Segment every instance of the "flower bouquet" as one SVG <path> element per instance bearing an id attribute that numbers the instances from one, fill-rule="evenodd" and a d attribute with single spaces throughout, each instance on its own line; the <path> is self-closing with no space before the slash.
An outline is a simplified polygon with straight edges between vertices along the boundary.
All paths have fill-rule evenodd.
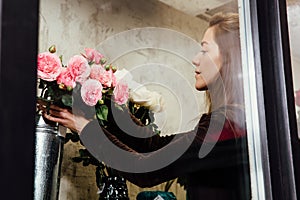
<path id="1" fill-rule="evenodd" d="M 38 68 L 39 88 L 41 89 L 41 93 L 39 99 L 62 107 L 72 108 L 74 101 L 78 100 L 79 104 L 90 108 L 96 111 L 88 114 L 95 114 L 101 124 L 104 125 L 107 118 L 108 111 L 107 100 L 112 101 L 118 105 L 123 105 L 127 102 L 129 95 L 129 90 L 127 84 L 117 80 L 114 74 L 117 70 L 116 67 L 106 63 L 105 57 L 94 49 L 85 49 L 85 54 L 77 55 L 73 56 L 68 62 L 67 66 L 62 64 L 62 57 L 55 54 L 56 51 L 55 46 L 51 46 L 48 52 L 43 52 L 38 55 Z"/>
<path id="2" fill-rule="evenodd" d="M 130 72 L 123 70 L 117 70 L 117 67 L 107 62 L 106 58 L 100 53 L 94 49 L 86 48 L 84 53 L 71 57 L 66 65 L 63 64 L 62 56 L 57 56 L 55 46 L 53 45 L 45 52 L 39 54 L 37 63 L 38 71 L 38 86 L 41 91 L 38 99 L 47 103 L 48 105 L 53 104 L 70 109 L 79 108 L 84 111 L 85 118 L 93 119 L 97 119 L 100 125 L 104 127 L 112 125 L 108 117 L 112 105 L 121 110 L 127 109 L 143 124 L 159 134 L 160 132 L 154 121 L 154 112 L 158 112 L 162 110 L 163 101 L 160 95 L 155 92 L 151 92 L 137 83 L 131 80 L 131 76 L 129 80 L 125 80 L 124 76 Z M 96 183 L 99 189 L 100 195 L 100 199 L 109 199 L 107 195 L 109 194 L 113 195 L 113 191 L 108 191 L 104 187 L 104 182 L 113 181 L 118 188 L 124 188 L 121 192 L 116 192 L 123 197 L 118 199 L 128 199 L 127 189 L 125 180 L 121 177 L 117 176 L 114 171 L 101 162 L 97 160 L 89 153 L 87 149 L 83 148 L 79 150 L 79 156 L 73 158 L 73 162 L 82 162 L 83 166 L 96 165 Z M 78 134 L 74 132 L 66 133 L 65 141 L 80 142 Z M 112 200 L 118 196 L 110 196 Z"/>

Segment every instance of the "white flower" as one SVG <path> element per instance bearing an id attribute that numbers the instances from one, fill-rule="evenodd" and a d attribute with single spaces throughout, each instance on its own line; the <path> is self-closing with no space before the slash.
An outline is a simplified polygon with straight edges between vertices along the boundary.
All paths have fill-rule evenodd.
<path id="1" fill-rule="evenodd" d="M 161 95 L 158 93 L 154 91 L 150 91 L 144 87 L 143 86 L 131 91 L 130 94 L 130 99 L 137 104 L 149 108 L 151 111 L 156 112 L 160 112 L 163 110 L 164 102 L 164 101 Z"/>
<path id="2" fill-rule="evenodd" d="M 130 90 L 135 90 L 137 88 L 142 86 L 142 85 L 133 80 L 132 74 L 127 70 L 125 69 L 121 69 L 123 70 L 117 70 L 114 74 L 116 78 L 116 80 L 117 82 L 122 81 L 127 83 Z"/>
<path id="3" fill-rule="evenodd" d="M 145 87 L 141 84 L 134 81 L 131 73 L 125 69 L 121 69 L 123 70 L 116 70 L 115 75 L 117 82 L 121 80 L 126 82 L 127 83 L 130 90 L 129 98 L 135 103 L 141 106 L 144 106 L 150 109 L 151 111 L 156 112 L 161 112 L 163 108 L 164 102 L 162 96 L 158 93 L 154 91 L 150 91 Z"/>

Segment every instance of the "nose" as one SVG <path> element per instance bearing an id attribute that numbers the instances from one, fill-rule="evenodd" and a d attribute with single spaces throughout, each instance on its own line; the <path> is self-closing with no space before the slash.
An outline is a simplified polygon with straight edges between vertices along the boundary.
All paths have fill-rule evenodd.
<path id="1" fill-rule="evenodd" d="M 200 65 L 200 56 L 199 55 L 201 54 L 198 54 L 193 58 L 192 63 L 192 64 L 196 66 L 196 67 Z"/>

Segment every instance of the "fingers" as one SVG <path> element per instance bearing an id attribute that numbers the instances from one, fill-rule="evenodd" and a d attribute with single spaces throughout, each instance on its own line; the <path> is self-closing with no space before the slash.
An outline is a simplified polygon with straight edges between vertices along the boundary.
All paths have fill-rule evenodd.
<path id="1" fill-rule="evenodd" d="M 37 105 L 36 103 L 37 108 L 37 112 L 42 111 L 42 113 L 44 112 L 48 112 L 49 108 L 50 102 L 45 101 L 41 99 L 37 99 Z"/>
<path id="2" fill-rule="evenodd" d="M 43 112 L 46 112 L 46 107 L 40 104 L 37 104 L 37 110 L 39 110 Z"/>
<path id="3" fill-rule="evenodd" d="M 71 119 L 73 118 L 73 114 L 67 110 L 65 109 L 60 110 L 60 111 L 52 109 L 50 109 L 48 114 L 54 117 L 58 118 Z"/>
<path id="4" fill-rule="evenodd" d="M 64 112 L 60 111 L 58 111 L 50 109 L 48 113 L 50 115 L 54 117 L 61 118 L 65 118 L 66 116 L 66 114 Z"/>
<path id="5" fill-rule="evenodd" d="M 66 122 L 67 120 L 72 119 L 73 115 L 71 111 L 68 109 L 62 108 L 58 106 L 51 104 L 42 100 L 38 99 L 37 102 L 37 107 L 38 111 L 41 111 L 42 115 L 47 119 L 51 121 L 60 123 L 61 124 Z"/>
<path id="6" fill-rule="evenodd" d="M 49 110 L 44 106 L 43 105 L 39 105 L 39 107 L 41 107 L 43 117 L 48 120 L 51 121 L 55 122 L 72 130 L 79 133 L 85 126 L 89 121 L 89 120 L 83 117 L 72 113 L 70 110 L 58 107 L 59 106 L 51 105 Z"/>
<path id="7" fill-rule="evenodd" d="M 59 112 L 72 113 L 71 109 L 62 108 L 53 104 L 52 104 L 49 102 L 44 101 L 40 99 L 37 99 L 37 109 L 43 112 L 48 112 L 48 114 L 50 110 Z"/>
<path id="8" fill-rule="evenodd" d="M 64 124 L 65 122 L 66 121 L 62 118 L 55 117 L 50 115 L 46 113 L 43 113 L 43 116 L 47 119 L 51 121 L 56 122 L 60 124 Z"/>
<path id="9" fill-rule="evenodd" d="M 54 115 L 50 113 L 50 114 L 43 113 L 43 116 L 47 119 L 54 122 L 59 123 L 59 124 L 68 128 L 73 131 L 78 132 L 84 128 L 81 126 L 76 124 L 74 120 L 74 116 L 69 114 L 67 118 L 63 118 L 60 116 L 52 116 Z M 64 112 L 58 112 L 55 114 L 60 115 Z M 50 111 L 53 113 L 57 111 Z M 84 125 L 86 125 L 85 123 Z"/>
<path id="10" fill-rule="evenodd" d="M 38 98 L 37 101 L 38 104 L 46 106 L 50 104 L 50 102 L 43 100 Z"/>
<path id="11" fill-rule="evenodd" d="M 62 112 L 70 112 L 71 114 L 71 110 L 70 109 L 62 108 L 53 104 L 51 104 L 50 107 L 50 109 Z"/>

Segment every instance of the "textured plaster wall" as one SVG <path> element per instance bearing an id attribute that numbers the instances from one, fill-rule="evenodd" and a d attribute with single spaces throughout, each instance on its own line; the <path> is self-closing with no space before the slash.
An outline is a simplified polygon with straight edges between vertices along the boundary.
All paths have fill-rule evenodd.
<path id="1" fill-rule="evenodd" d="M 157 1 L 149 0 L 40 0 L 39 52 L 46 51 L 50 45 L 54 44 L 57 46 L 58 54 L 62 54 L 65 64 L 70 57 L 83 51 L 85 47 L 97 48 L 104 40 L 118 33 L 136 28 L 147 27 L 154 27 L 167 28 L 182 33 L 187 37 L 200 41 L 205 27 L 207 23 L 197 18 L 187 15 L 169 7 L 164 4 Z M 97 199 L 97 189 L 95 185 L 94 166 L 82 167 L 81 164 L 73 163 L 70 158 L 77 155 L 80 145 L 69 142 L 65 145 L 61 176 L 60 197 L 61 200 Z M 171 53 L 160 51 L 143 50 L 138 52 L 133 51 L 115 60 L 118 65 L 128 69 L 140 64 L 152 62 L 151 58 L 155 58 L 156 62 L 165 64 L 172 67 L 188 81 L 192 88 L 194 83 L 193 72 L 190 61 L 181 58 Z M 179 130 L 178 124 L 183 124 L 184 120 L 174 116 L 182 115 L 178 100 L 170 98 L 180 91 L 172 91 L 153 85 L 149 87 L 157 90 L 164 95 L 168 104 L 166 107 L 166 114 L 164 120 L 169 119 L 165 124 L 164 129 L 166 133 L 175 132 Z M 189 96 L 181 95 L 185 105 L 190 105 L 189 99 L 196 97 L 199 101 L 199 104 L 192 107 L 193 109 L 190 113 L 204 112 L 203 101 L 203 94 L 198 92 Z M 188 52 L 192 48 L 187 41 L 180 46 L 172 45 L 172 38 L 175 44 L 178 37 L 173 37 L 167 35 L 158 41 L 160 43 L 165 43 L 166 38 L 171 45 L 170 50 L 179 48 Z M 178 199 L 185 199 L 185 192 L 181 187 L 174 185 L 171 189 L 177 196 Z M 142 189 L 128 182 L 130 194 L 130 199 L 135 199 L 136 194 Z M 154 76 L 159 79 L 173 79 L 163 72 L 160 76 Z M 151 188 L 142 190 L 162 190 L 164 184 Z M 187 57 L 191 58 L 197 49 L 192 49 Z M 180 89 L 180 83 L 174 82 L 170 84 L 177 84 Z M 118 48 L 120 44 L 114 44 L 114 48 Z M 146 79 L 151 79 L 151 77 L 143 77 Z M 138 80 L 143 81 L 142 76 Z"/>

